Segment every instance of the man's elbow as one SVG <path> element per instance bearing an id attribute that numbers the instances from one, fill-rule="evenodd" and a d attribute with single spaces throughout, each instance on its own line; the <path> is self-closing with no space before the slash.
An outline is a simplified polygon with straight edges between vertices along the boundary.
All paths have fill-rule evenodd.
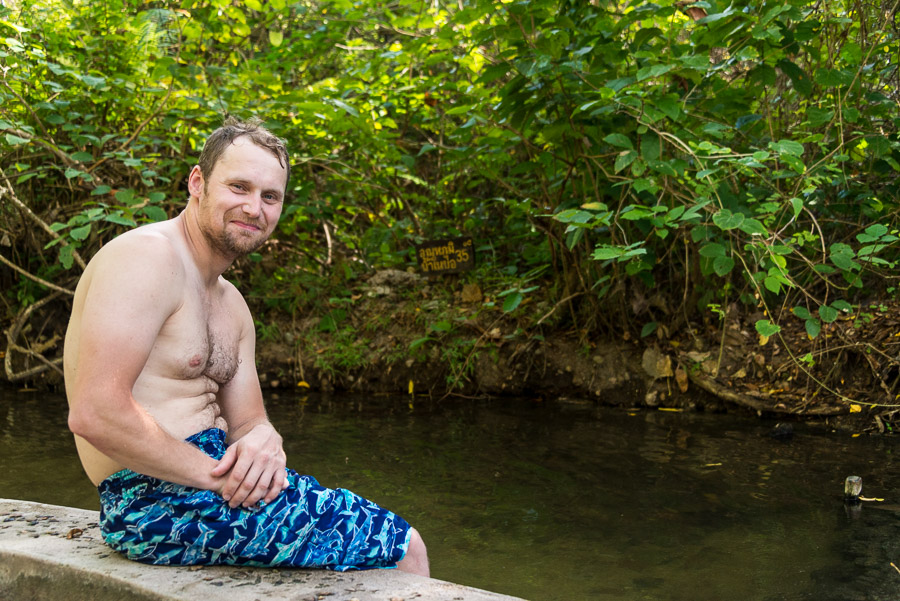
<path id="1" fill-rule="evenodd" d="M 69 430 L 74 434 L 85 439 L 90 435 L 91 421 L 84 410 L 77 409 L 71 406 L 70 408 L 67 421 Z"/>
<path id="2" fill-rule="evenodd" d="M 102 416 L 94 409 L 88 405 L 79 403 L 71 405 L 68 416 L 68 427 L 72 433 L 92 443 L 107 429 L 104 426 Z"/>

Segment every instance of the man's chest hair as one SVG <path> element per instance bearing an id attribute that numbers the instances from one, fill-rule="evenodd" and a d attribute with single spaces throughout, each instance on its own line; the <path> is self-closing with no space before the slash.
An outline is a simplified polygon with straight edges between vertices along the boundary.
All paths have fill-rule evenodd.
<path id="1" fill-rule="evenodd" d="M 165 322 L 153 350 L 154 354 L 165 363 L 172 376 L 191 380 L 205 375 L 222 386 L 233 378 L 239 365 L 240 322 L 223 303 L 185 302 L 180 309 Z"/>

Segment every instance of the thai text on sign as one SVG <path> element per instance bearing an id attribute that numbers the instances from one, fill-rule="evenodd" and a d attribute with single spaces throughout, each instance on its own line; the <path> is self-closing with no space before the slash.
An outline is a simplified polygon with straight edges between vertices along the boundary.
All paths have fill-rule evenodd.
<path id="1" fill-rule="evenodd" d="M 474 268 L 474 246 L 471 238 L 456 238 L 426 242 L 416 246 L 416 254 L 418 266 L 422 272 L 427 274 L 452 273 L 470 270 Z"/>

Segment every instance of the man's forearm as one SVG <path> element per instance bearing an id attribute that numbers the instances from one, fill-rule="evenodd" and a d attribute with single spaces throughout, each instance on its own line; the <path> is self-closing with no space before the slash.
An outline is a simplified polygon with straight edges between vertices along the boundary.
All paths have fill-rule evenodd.
<path id="1" fill-rule="evenodd" d="M 227 442 L 229 445 L 235 443 L 258 426 L 266 426 L 276 430 L 265 414 L 251 419 L 236 425 L 229 424 L 229 429 L 227 437 Z"/>
<path id="2" fill-rule="evenodd" d="M 210 473 L 218 462 L 194 446 L 173 437 L 160 426 L 153 417 L 135 406 L 134 411 L 97 411 L 89 409 L 80 411 L 76 416 L 70 416 L 70 427 L 75 434 L 90 444 L 98 451 L 122 466 L 133 471 L 175 483 L 211 490 L 219 490 L 222 486 L 222 479 L 213 477 Z"/>

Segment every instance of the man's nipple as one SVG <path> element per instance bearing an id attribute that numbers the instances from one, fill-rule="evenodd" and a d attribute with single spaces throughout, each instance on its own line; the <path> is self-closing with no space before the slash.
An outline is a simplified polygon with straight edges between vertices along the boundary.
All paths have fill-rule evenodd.
<path id="1" fill-rule="evenodd" d="M 198 367 L 203 363 L 203 359 L 201 355 L 196 355 L 190 359 L 189 363 L 190 367 Z"/>

